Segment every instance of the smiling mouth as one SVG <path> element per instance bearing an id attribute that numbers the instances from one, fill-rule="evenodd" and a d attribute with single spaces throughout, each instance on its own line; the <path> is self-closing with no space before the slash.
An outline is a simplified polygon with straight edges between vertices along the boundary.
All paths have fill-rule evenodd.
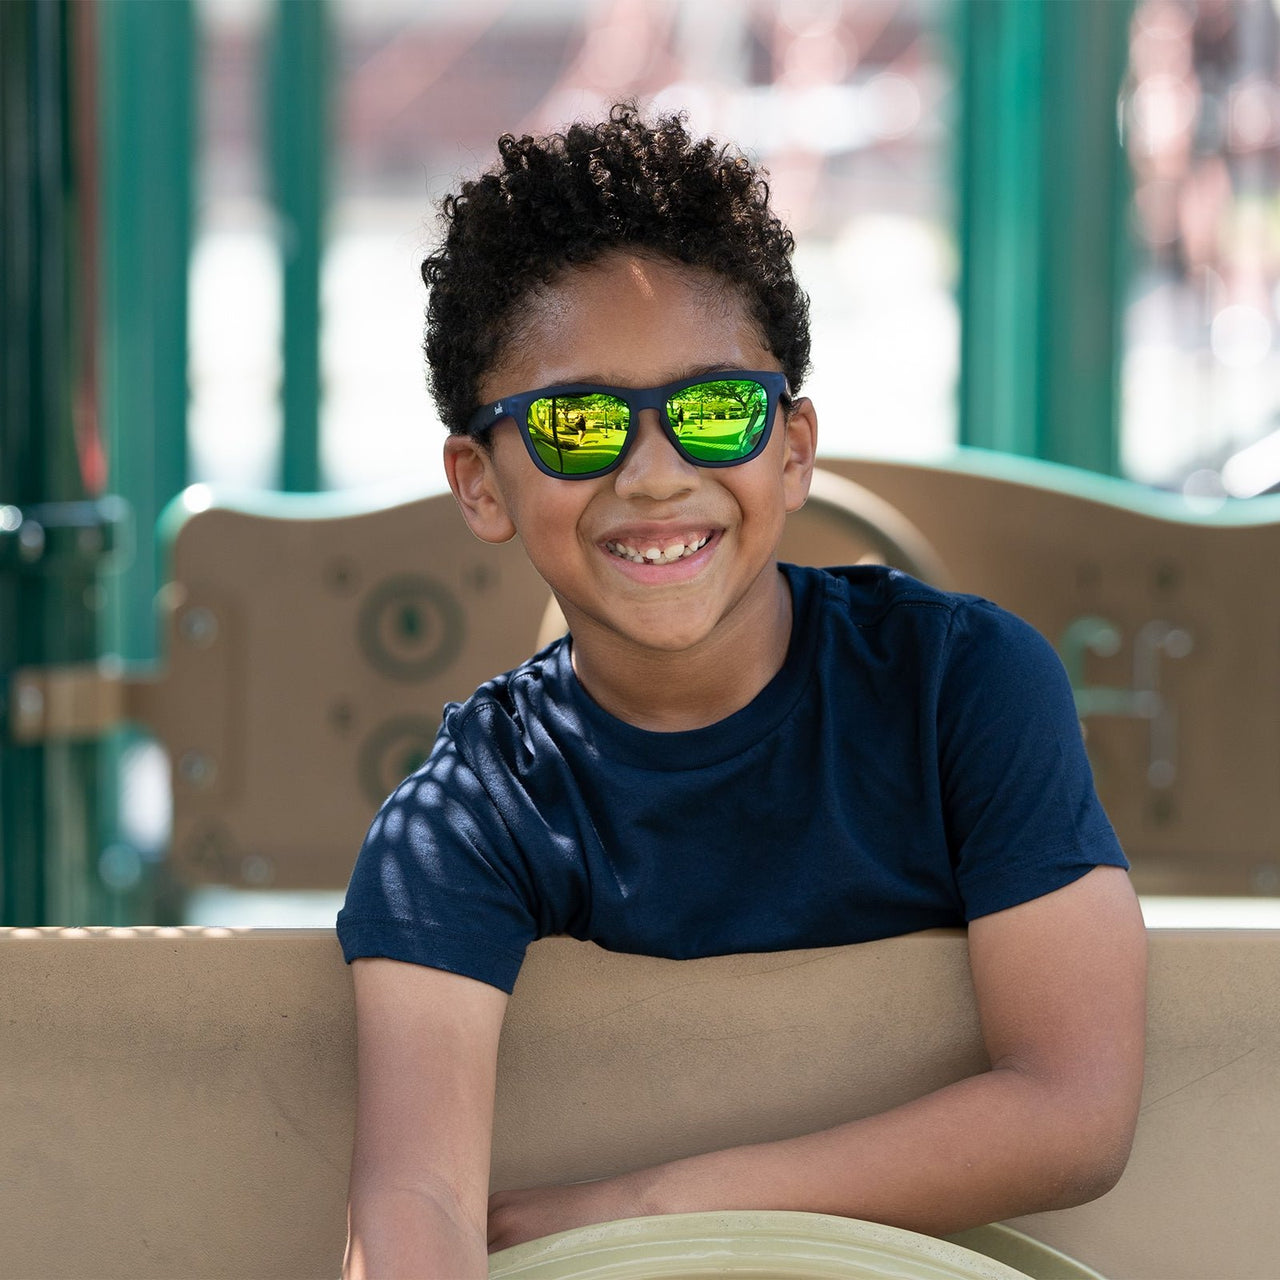
<path id="1" fill-rule="evenodd" d="M 690 534 L 685 538 L 661 545 L 653 544 L 635 544 L 619 541 L 608 541 L 603 544 L 610 554 L 637 564 L 659 565 L 672 563 L 690 557 L 705 546 L 712 535 L 707 533 L 699 535 Z"/>

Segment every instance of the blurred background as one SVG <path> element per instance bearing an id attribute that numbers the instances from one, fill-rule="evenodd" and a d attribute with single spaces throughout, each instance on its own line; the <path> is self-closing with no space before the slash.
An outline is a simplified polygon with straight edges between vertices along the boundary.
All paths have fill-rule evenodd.
<path id="1" fill-rule="evenodd" d="M 191 483 L 236 490 L 441 490 L 440 429 L 425 387 L 420 348 L 424 296 L 417 264 L 434 239 L 436 201 L 489 161 L 498 133 L 551 130 L 623 96 L 687 112 L 692 129 L 735 141 L 769 170 L 775 208 L 796 233 L 798 276 L 812 297 L 815 397 L 827 456 L 943 457 L 960 444 L 1043 458 L 1182 494 L 1207 509 L 1280 491 L 1280 17 L 1272 0 L 476 0 L 8 0 L 0 6 L 0 257 L 4 292 L 0 453 L 0 668 L 111 655 L 156 659 L 155 598 L 163 573 L 151 531 L 165 505 Z M 0 745 L 0 924 L 144 921 L 329 923 L 335 899 L 186 891 L 165 879 L 167 761 L 144 737 L 118 733 L 108 744 L 49 751 Z M 62 554 L 75 609 L 20 586 L 21 564 Z M 31 551 L 21 513 L 44 503 L 49 546 Z"/>

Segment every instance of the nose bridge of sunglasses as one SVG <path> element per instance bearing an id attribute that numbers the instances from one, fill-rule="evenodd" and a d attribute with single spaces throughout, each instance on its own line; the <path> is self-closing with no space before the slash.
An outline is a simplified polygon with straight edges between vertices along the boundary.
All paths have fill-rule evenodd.
<path id="1" fill-rule="evenodd" d="M 633 413 L 632 440 L 625 463 L 642 460 L 656 451 L 656 457 L 666 464 L 674 457 L 688 466 L 689 460 L 679 441 L 679 421 L 670 414 L 667 406 L 651 405 Z"/>

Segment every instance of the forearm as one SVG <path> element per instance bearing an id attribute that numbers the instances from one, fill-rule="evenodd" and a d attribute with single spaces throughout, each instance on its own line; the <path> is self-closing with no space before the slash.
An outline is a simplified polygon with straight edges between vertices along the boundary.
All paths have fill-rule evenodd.
<path id="1" fill-rule="evenodd" d="M 437 1280 L 445 1276 L 462 1280 L 488 1276 L 485 1229 L 434 1197 L 410 1190 L 385 1189 L 353 1196 L 349 1211 L 349 1235 L 342 1280 Z"/>
<path id="2" fill-rule="evenodd" d="M 1031 1211 L 1062 1207 L 1092 1199 L 1115 1183 L 1127 1155 L 1132 1126 L 1122 1110 L 1109 1115 L 1050 1086 L 1018 1071 L 1002 1068 L 968 1079 L 884 1113 L 800 1138 L 731 1149 L 678 1161 L 626 1177 L 638 1213 L 663 1213 L 718 1209 L 788 1209 L 830 1213 L 875 1220 L 937 1235 Z"/>

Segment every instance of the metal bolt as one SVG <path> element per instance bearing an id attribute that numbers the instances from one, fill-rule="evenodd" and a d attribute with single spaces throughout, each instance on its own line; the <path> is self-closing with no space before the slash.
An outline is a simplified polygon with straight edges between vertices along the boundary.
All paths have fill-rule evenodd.
<path id="1" fill-rule="evenodd" d="M 343 559 L 336 559 L 326 566 L 323 576 L 327 586 L 332 590 L 340 594 L 348 594 L 358 586 L 359 576 L 357 567 L 350 561 Z"/>
<path id="2" fill-rule="evenodd" d="M 1193 651 L 1194 645 L 1193 637 L 1187 630 L 1175 627 L 1169 631 L 1164 640 L 1164 649 L 1170 658 L 1183 658 L 1187 656 Z"/>
<path id="3" fill-rule="evenodd" d="M 141 880 L 144 868 L 142 858 L 138 851 L 127 845 L 118 843 L 108 847 L 99 855 L 98 870 L 101 880 L 108 888 L 118 891 L 124 891 L 134 888 Z"/>
<path id="4" fill-rule="evenodd" d="M 241 876 L 243 881 L 248 884 L 260 886 L 267 884 L 273 879 L 274 869 L 271 860 L 260 854 L 252 854 L 244 857 L 241 868 Z"/>
<path id="5" fill-rule="evenodd" d="M 44 552 L 46 539 L 44 527 L 36 521 L 29 519 L 21 521 L 18 530 L 19 556 L 28 563 L 39 560 Z"/>
<path id="6" fill-rule="evenodd" d="M 211 785 L 216 775 L 216 764 L 210 757 L 200 751 L 186 751 L 179 760 L 178 771 L 183 780 L 193 787 L 205 788 Z"/>
<path id="7" fill-rule="evenodd" d="M 218 630 L 217 619 L 211 610 L 202 606 L 195 606 L 186 610 L 182 615 L 179 622 L 179 631 L 183 638 L 197 647 L 208 647 L 216 638 Z"/>
<path id="8" fill-rule="evenodd" d="M 1255 867 L 1252 876 L 1252 886 L 1255 891 L 1262 894 L 1274 894 L 1280 891 L 1280 866 L 1274 863 L 1263 863 Z"/>
<path id="9" fill-rule="evenodd" d="M 34 681 L 22 681 L 17 684 L 15 699 L 18 717 L 23 723 L 38 723 L 42 720 L 44 712 L 44 697 L 41 688 Z"/>

